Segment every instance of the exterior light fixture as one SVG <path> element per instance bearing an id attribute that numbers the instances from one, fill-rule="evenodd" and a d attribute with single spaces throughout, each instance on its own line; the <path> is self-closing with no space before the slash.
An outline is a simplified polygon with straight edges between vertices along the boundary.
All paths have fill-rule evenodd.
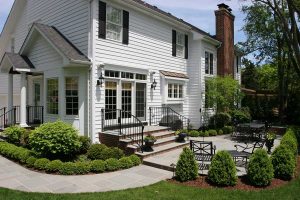
<path id="1" fill-rule="evenodd" d="M 152 84 L 151 85 L 151 89 L 155 90 L 155 89 L 157 85 L 157 83 L 155 79 L 154 79 Z"/>
<path id="2" fill-rule="evenodd" d="M 97 86 L 103 87 L 101 86 L 103 85 L 105 78 L 103 76 L 102 71 L 100 75 L 100 76 L 97 81 Z"/>

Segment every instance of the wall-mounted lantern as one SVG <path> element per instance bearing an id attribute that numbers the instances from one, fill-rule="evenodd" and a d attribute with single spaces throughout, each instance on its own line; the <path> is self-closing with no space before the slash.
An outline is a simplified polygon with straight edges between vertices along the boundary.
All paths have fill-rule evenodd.
<path id="1" fill-rule="evenodd" d="M 101 71 L 100 75 L 97 81 L 97 86 L 102 87 L 102 86 L 104 83 L 105 78 L 104 78 L 103 74 L 102 69 L 104 66 L 105 65 L 100 65 L 99 67 Z"/>
<path id="2" fill-rule="evenodd" d="M 155 89 L 157 85 L 157 83 L 155 79 L 154 79 L 152 84 L 151 85 L 151 89 L 155 90 Z"/>

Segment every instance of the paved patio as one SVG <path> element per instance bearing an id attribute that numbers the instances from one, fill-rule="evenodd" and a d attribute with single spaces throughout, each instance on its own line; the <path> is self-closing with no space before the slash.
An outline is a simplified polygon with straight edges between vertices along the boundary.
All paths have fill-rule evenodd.
<path id="1" fill-rule="evenodd" d="M 101 192 L 126 189 L 146 186 L 172 177 L 172 173 L 168 171 L 162 170 L 147 166 L 142 165 L 125 170 L 115 172 L 92 175 L 70 176 L 53 175 L 40 173 L 29 170 L 5 158 L 0 156 L 0 187 L 23 191 L 30 192 L 64 193 Z"/>
<path id="2" fill-rule="evenodd" d="M 190 137 L 189 139 L 191 140 L 206 141 L 212 141 L 214 146 L 215 144 L 216 146 L 216 151 L 221 150 L 235 150 L 234 144 L 235 145 L 237 144 L 244 145 L 246 144 L 232 140 L 231 135 L 220 135 L 222 136 L 208 137 L 204 137 L 206 138 L 200 137 L 194 138 Z M 182 152 L 182 148 L 174 150 L 173 151 L 161 154 L 151 157 L 145 159 L 145 161 L 156 164 L 162 166 L 170 167 L 171 164 L 176 164 L 179 158 L 180 153 Z M 237 170 L 238 176 L 246 175 L 246 171 L 244 167 L 237 166 Z M 274 142 L 274 147 L 271 149 L 274 150 L 276 146 L 278 146 L 282 137 L 283 136 L 277 136 L 276 140 Z M 207 174 L 209 170 L 200 170 L 199 173 L 202 174 Z"/>

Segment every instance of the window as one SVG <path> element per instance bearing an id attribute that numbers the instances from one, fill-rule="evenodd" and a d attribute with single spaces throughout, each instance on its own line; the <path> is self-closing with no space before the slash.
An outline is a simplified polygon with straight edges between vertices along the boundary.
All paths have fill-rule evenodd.
<path id="1" fill-rule="evenodd" d="M 205 72 L 206 74 L 210 74 L 213 75 L 214 73 L 213 69 L 214 65 L 213 63 L 214 61 L 214 57 L 212 53 L 206 52 L 205 53 Z"/>
<path id="2" fill-rule="evenodd" d="M 58 95 L 58 79 L 48 79 L 47 82 L 47 113 L 50 114 L 58 114 Z"/>
<path id="3" fill-rule="evenodd" d="M 112 119 L 116 119 L 117 115 L 116 111 L 117 107 L 117 84 L 116 82 L 106 81 L 105 84 L 105 119 L 108 120 Z"/>
<path id="4" fill-rule="evenodd" d="M 106 35 L 107 39 L 113 39 L 111 40 L 121 41 L 122 39 L 122 31 L 123 27 L 122 22 L 122 10 L 117 9 L 110 6 L 107 6 L 106 15 L 107 20 L 106 21 Z"/>
<path id="5" fill-rule="evenodd" d="M 78 78 L 66 78 L 65 81 L 65 89 L 66 107 L 66 115 L 78 115 Z"/>
<path id="6" fill-rule="evenodd" d="M 122 72 L 121 74 L 121 78 L 132 79 L 134 79 L 134 74 L 132 73 L 126 72 Z"/>
<path id="7" fill-rule="evenodd" d="M 118 71 L 106 70 L 105 72 L 105 76 L 108 77 L 115 78 L 119 78 L 119 72 Z"/>
<path id="8" fill-rule="evenodd" d="M 141 74 L 136 74 L 136 80 L 147 80 L 147 75 Z"/>
<path id="9" fill-rule="evenodd" d="M 183 85 L 179 84 L 168 84 L 168 98 L 175 99 L 182 99 L 183 97 Z"/>
<path id="10" fill-rule="evenodd" d="M 181 33 L 178 33 L 177 31 L 176 42 L 176 54 L 178 57 L 182 57 L 183 59 L 185 52 L 184 54 L 185 48 L 185 35 Z"/>

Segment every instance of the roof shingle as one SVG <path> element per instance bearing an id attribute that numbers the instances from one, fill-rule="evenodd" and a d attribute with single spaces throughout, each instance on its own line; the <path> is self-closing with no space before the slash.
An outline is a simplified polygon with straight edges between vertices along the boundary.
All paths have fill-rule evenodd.
<path id="1" fill-rule="evenodd" d="M 189 78 L 186 74 L 174 72 L 160 70 L 162 71 L 159 72 L 165 76 L 177 78 L 189 79 Z"/>

